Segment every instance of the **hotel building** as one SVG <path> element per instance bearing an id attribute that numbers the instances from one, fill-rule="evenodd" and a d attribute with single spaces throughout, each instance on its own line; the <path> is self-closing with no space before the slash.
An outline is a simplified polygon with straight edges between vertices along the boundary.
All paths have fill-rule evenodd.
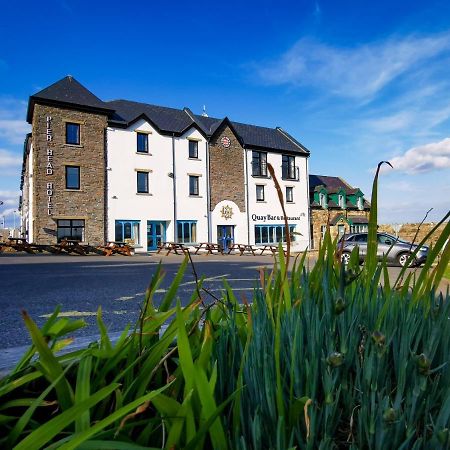
<path id="1" fill-rule="evenodd" d="M 172 241 L 192 245 L 201 242 L 217 242 L 227 247 L 231 242 L 257 245 L 272 244 L 286 240 L 282 211 L 276 190 L 267 168 L 268 163 L 272 164 L 284 196 L 286 213 L 296 249 L 303 250 L 310 245 L 308 166 L 309 151 L 281 128 L 266 128 L 195 114 L 187 108 L 181 110 L 124 100 L 102 101 L 72 77 L 68 76 L 30 97 L 27 115 L 32 131 L 25 140 L 21 188 L 22 233 L 32 242 L 39 244 L 53 244 L 64 238 L 76 239 L 94 245 L 103 244 L 107 241 L 128 241 L 138 253 L 154 250 L 161 241 Z"/>

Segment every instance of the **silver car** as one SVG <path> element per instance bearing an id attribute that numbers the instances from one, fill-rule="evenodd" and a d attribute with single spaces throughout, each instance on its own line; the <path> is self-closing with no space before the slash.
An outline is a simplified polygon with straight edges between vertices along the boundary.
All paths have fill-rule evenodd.
<path id="1" fill-rule="evenodd" d="M 409 256 L 417 249 L 418 245 L 405 241 L 385 233 L 377 233 L 377 239 L 378 243 L 377 250 L 377 255 L 380 260 L 386 257 L 387 262 L 396 264 L 403 266 L 407 263 Z M 351 233 L 343 236 L 339 241 L 337 247 L 338 252 L 340 252 L 342 261 L 347 264 L 350 259 L 350 254 L 355 247 L 359 247 L 359 257 L 363 262 L 367 254 L 367 249 L 368 233 Z M 425 262 L 428 254 L 428 246 L 421 246 L 410 265 L 420 265 Z"/>

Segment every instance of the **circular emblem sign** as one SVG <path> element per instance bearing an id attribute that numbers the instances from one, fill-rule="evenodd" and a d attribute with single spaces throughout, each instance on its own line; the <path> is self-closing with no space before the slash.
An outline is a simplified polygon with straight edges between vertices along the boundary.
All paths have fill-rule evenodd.
<path id="1" fill-rule="evenodd" d="M 226 148 L 230 147 L 231 143 L 230 139 L 227 137 L 225 136 L 221 138 L 221 144 Z"/>

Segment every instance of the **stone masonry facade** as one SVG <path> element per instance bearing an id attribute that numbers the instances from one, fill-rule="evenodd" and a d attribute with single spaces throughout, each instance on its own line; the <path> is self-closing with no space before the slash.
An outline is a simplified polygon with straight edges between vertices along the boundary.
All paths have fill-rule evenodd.
<path id="1" fill-rule="evenodd" d="M 331 222 L 336 216 L 345 215 L 352 217 L 363 217 L 367 219 L 369 218 L 369 211 L 351 210 L 348 211 L 342 210 L 319 209 L 311 208 L 311 236 L 313 244 L 313 249 L 318 249 L 322 239 L 322 235 L 321 230 L 322 226 L 326 226 L 329 221 Z M 330 232 L 332 240 L 338 236 L 338 229 L 337 225 L 330 225 Z M 345 219 L 337 224 L 345 225 L 345 233 L 349 233 L 351 228 Z"/>
<path id="2" fill-rule="evenodd" d="M 57 219 L 76 219 L 85 221 L 84 241 L 92 245 L 105 244 L 105 171 L 106 167 L 105 152 L 105 130 L 107 126 L 107 116 L 43 105 L 36 103 L 33 116 L 32 133 L 34 158 L 33 165 L 34 199 L 34 241 L 38 244 L 54 244 L 57 240 Z M 80 166 L 80 190 L 66 189 L 65 166 Z M 80 124 L 80 145 L 66 145 L 66 122 Z M 47 173 L 49 154 L 51 157 L 52 173 Z"/>
<path id="3" fill-rule="evenodd" d="M 213 211 L 216 205 L 223 200 L 228 200 L 234 202 L 239 208 L 242 213 L 246 210 L 245 203 L 245 171 L 244 150 L 235 135 L 229 127 L 225 126 L 210 143 L 210 210 Z M 228 137 L 231 143 L 228 148 L 224 147 L 221 142 L 222 137 Z"/>

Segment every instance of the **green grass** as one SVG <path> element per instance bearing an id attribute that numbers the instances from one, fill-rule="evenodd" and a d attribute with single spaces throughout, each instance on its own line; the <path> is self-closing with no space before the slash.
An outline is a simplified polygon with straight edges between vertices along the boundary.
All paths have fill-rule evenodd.
<path id="1" fill-rule="evenodd" d="M 443 277 L 449 280 L 450 280 L 450 264 L 448 265 L 447 265 L 446 269 L 445 269 Z"/>

